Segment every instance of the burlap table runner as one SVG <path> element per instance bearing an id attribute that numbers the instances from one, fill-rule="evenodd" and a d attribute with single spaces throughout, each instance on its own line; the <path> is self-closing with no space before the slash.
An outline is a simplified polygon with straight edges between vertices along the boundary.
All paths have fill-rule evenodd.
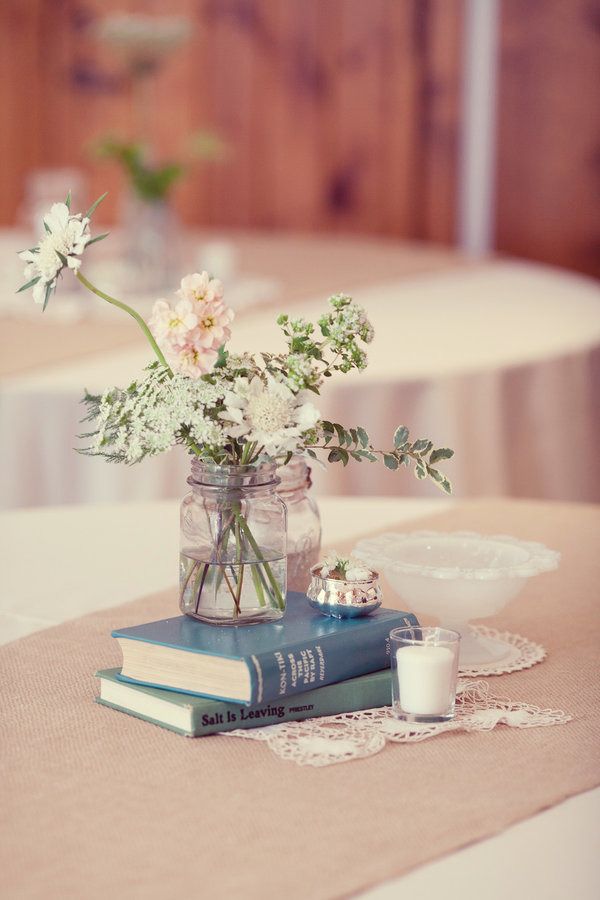
<path id="1" fill-rule="evenodd" d="M 422 524 L 444 529 L 466 528 L 541 540 L 564 553 L 559 572 L 537 577 L 495 623 L 546 645 L 550 658 L 531 670 L 491 679 L 494 693 L 571 712 L 575 720 L 563 727 L 520 730 L 499 727 L 491 733 L 447 734 L 421 744 L 389 745 L 375 757 L 323 769 L 303 768 L 276 758 L 264 744 L 217 736 L 193 741 L 93 704 L 95 668 L 119 664 L 119 656 L 109 630 L 173 613 L 176 593 L 171 591 L 76 620 L 17 641 L 0 651 L 3 716 L 2 880 L 6 896 L 58 898 L 271 897 L 336 898 L 370 886 L 489 835 L 600 782 L 598 683 L 599 620 L 597 611 L 599 510 L 590 507 L 521 502 L 470 503 Z"/>

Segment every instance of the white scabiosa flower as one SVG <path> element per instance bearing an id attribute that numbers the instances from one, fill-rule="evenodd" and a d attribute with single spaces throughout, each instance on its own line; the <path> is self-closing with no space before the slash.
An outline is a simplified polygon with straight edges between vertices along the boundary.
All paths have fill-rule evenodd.
<path id="1" fill-rule="evenodd" d="M 81 264 L 81 256 L 88 245 L 104 238 L 106 233 L 92 239 L 90 231 L 90 216 L 105 195 L 102 196 L 86 213 L 70 214 L 70 195 L 65 203 L 55 203 L 44 217 L 45 233 L 36 246 L 19 253 L 19 258 L 26 263 L 24 275 L 27 281 L 19 290 L 33 289 L 33 299 L 46 307 L 52 290 L 56 288 L 58 276 L 66 268 L 76 272 Z"/>
<path id="2" fill-rule="evenodd" d="M 219 416 L 229 424 L 226 429 L 231 438 L 243 438 L 249 442 L 255 442 L 269 455 L 273 457 L 296 449 L 303 433 L 314 427 L 321 415 L 309 400 L 308 392 L 293 393 L 287 385 L 274 379 L 271 375 L 267 375 L 264 382 L 258 375 L 250 379 L 237 377 L 231 390 L 226 392 L 224 399 L 225 409 Z"/>

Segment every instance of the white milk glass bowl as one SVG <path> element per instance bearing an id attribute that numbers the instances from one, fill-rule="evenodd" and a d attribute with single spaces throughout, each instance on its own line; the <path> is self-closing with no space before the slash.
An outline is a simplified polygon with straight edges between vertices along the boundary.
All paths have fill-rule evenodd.
<path id="1" fill-rule="evenodd" d="M 506 643 L 474 634 L 468 624 L 470 620 L 495 616 L 519 594 L 528 578 L 557 568 L 561 555 L 537 542 L 527 542 L 505 535 L 484 536 L 473 532 L 450 532 L 421 531 L 409 533 L 391 533 L 361 540 L 353 551 L 353 555 L 383 572 L 406 608 L 418 614 L 436 617 L 444 627 L 459 632 L 461 636 L 460 663 L 464 666 L 483 665 L 501 661 L 511 649 Z"/>

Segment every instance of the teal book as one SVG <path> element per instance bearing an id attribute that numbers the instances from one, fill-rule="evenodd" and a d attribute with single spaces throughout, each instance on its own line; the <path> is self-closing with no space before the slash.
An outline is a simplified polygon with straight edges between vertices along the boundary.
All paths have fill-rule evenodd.
<path id="1" fill-rule="evenodd" d="M 324 616 L 310 607 L 304 594 L 290 592 L 287 596 L 286 612 L 282 619 L 272 623 L 237 627 L 204 624 L 185 615 L 114 631 L 113 635 L 119 643 L 123 654 L 123 665 L 119 679 L 252 706 L 275 701 L 389 667 L 389 631 L 397 627 L 419 625 L 413 614 L 382 608 L 365 617 L 341 620 Z"/>
<path id="2" fill-rule="evenodd" d="M 120 669 L 108 669 L 95 673 L 101 682 L 98 703 L 190 737 L 199 737 L 240 728 L 250 728 L 391 705 L 391 675 L 390 668 L 306 692 L 300 698 L 288 698 L 251 707 L 213 700 L 188 694 L 119 681 Z"/>

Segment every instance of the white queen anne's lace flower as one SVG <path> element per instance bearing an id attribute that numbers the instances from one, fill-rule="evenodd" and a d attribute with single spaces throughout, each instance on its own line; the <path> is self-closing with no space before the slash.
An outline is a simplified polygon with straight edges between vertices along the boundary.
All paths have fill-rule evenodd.
<path id="1" fill-rule="evenodd" d="M 20 252 L 18 257 L 27 263 L 24 274 L 28 284 L 33 281 L 33 298 L 36 303 L 46 303 L 50 292 L 55 287 L 58 276 L 64 267 L 76 271 L 82 263 L 80 257 L 91 238 L 88 217 L 81 214 L 71 215 L 67 203 L 55 203 L 44 219 L 46 233 L 34 248 Z"/>
<path id="2" fill-rule="evenodd" d="M 265 382 L 257 375 L 250 380 L 242 377 L 236 379 L 232 390 L 226 392 L 224 400 L 226 409 L 219 416 L 229 424 L 226 429 L 231 438 L 243 438 L 249 442 L 256 442 L 269 455 L 274 457 L 297 448 L 303 433 L 314 427 L 320 417 L 320 413 L 308 398 L 308 392 L 293 393 L 288 386 L 267 374 Z"/>

